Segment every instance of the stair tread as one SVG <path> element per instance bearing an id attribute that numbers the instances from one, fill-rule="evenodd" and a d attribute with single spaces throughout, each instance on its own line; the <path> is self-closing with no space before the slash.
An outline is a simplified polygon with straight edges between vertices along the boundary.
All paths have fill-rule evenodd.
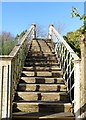
<path id="1" fill-rule="evenodd" d="M 29 93 L 34 94 L 39 94 L 37 93 L 46 94 L 56 94 L 67 95 L 69 93 L 65 92 L 55 92 L 49 91 L 51 92 L 47 91 L 48 92 L 42 91 L 43 92 L 35 91 L 36 92 L 30 91 L 29 92 L 25 91 L 26 92 L 17 91 L 17 93 L 22 94 L 22 93 L 25 94 L 31 94 Z"/>
<path id="2" fill-rule="evenodd" d="M 43 69 L 37 70 L 35 68 L 35 72 L 34 69 L 33 67 L 33 70 L 24 69 L 22 72 L 22 73 L 26 72 L 26 73 L 30 72 L 34 72 L 35 73 L 36 72 L 39 73 L 37 72 L 41 73 L 39 72 L 44 73 L 60 73 L 58 72 L 62 73 L 62 71 L 60 69 L 56 71 L 57 70 L 51 70 L 45 69 L 47 70 L 41 70 Z"/>
<path id="3" fill-rule="evenodd" d="M 38 105 L 50 105 L 50 106 L 54 105 L 58 105 L 71 106 L 72 108 L 72 104 L 69 102 L 58 102 L 46 101 L 47 102 L 43 101 L 33 101 L 35 102 L 31 101 L 27 102 L 29 101 L 16 101 L 12 103 L 17 104 L 25 104 L 29 105 L 27 104 Z"/>
<path id="4" fill-rule="evenodd" d="M 48 86 L 59 86 L 57 85 L 63 86 L 67 86 L 65 84 L 53 83 L 54 84 L 46 83 L 21 83 L 18 85 L 35 85 Z"/>
<path id="5" fill-rule="evenodd" d="M 50 76 L 48 77 L 44 76 L 46 77 L 40 76 L 29 76 L 31 77 L 27 76 L 22 77 L 20 78 L 29 78 L 33 79 L 31 78 L 36 79 L 34 78 L 41 79 L 43 78 L 48 79 L 56 79 L 59 80 L 57 79 L 64 80 L 62 77 L 58 78 L 60 77 L 55 78 L 57 77 L 53 77 L 51 78 Z"/>
<path id="6" fill-rule="evenodd" d="M 21 77 L 19 81 L 19 83 L 41 83 L 41 84 L 43 83 L 47 83 L 51 84 L 55 83 L 64 84 L 65 82 L 66 81 L 62 78 L 56 78 L 46 77 L 42 77 L 38 76 L 40 77 L 28 76 L 26 77 Z"/>
<path id="7" fill-rule="evenodd" d="M 57 71 L 62 69 L 59 67 L 50 67 L 44 66 L 46 67 L 35 67 L 36 71 L 37 69 L 40 70 L 40 69 L 43 70 L 44 68 L 44 70 L 48 69 L 46 70 L 57 70 Z M 26 68 L 24 65 L 23 69 L 33 69 L 34 71 L 34 67 L 33 66 L 29 67 L 27 66 Z"/>

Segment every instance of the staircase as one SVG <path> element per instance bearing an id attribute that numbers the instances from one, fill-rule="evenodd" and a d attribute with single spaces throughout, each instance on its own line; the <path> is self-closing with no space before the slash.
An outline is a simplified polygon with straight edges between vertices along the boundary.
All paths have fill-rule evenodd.
<path id="1" fill-rule="evenodd" d="M 13 120 L 28 119 L 32 120 L 39 119 L 44 119 L 49 120 L 47 119 L 66 120 L 74 120 L 74 116 L 72 112 L 73 112 L 73 107 L 69 99 L 69 96 L 67 92 L 67 87 L 66 82 L 63 78 L 63 74 L 61 70 L 59 62 L 55 54 L 55 52 L 52 44 L 50 40 L 40 39 L 35 39 L 31 41 L 30 48 L 26 57 L 25 63 L 22 71 L 21 78 L 19 81 L 15 95 L 13 103 Z"/>

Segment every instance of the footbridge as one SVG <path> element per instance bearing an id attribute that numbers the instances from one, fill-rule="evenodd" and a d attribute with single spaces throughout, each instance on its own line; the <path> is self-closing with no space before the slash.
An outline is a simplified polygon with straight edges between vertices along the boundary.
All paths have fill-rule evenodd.
<path id="1" fill-rule="evenodd" d="M 86 117 L 86 62 L 86 46 L 85 39 L 82 35 L 80 44 L 81 46 L 81 60 L 58 32 L 53 25 L 49 25 L 49 30 L 47 38 L 37 38 L 36 28 L 36 24 L 32 24 L 30 28 L 26 31 L 25 35 L 20 39 L 9 55 L 6 55 L 0 56 L 0 118 L 3 119 L 11 119 L 15 120 L 22 119 L 28 119 L 32 120 L 39 119 L 49 120 L 53 119 L 60 120 L 74 120 L 85 119 Z"/>

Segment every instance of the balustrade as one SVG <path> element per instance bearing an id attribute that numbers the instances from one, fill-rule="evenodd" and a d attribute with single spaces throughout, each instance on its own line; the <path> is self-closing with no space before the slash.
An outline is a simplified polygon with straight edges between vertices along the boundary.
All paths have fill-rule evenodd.
<path id="1" fill-rule="evenodd" d="M 19 80 L 22 70 L 24 63 L 29 47 L 31 40 L 32 39 L 34 39 L 36 37 L 35 32 L 36 25 L 34 24 L 32 24 L 32 26 L 27 31 L 24 36 L 20 39 L 20 41 L 14 48 L 10 54 L 5 56 L 6 55 L 0 56 L 0 118 L 12 118 L 12 100 L 13 102 L 15 92 L 17 88 L 17 83 L 18 85 Z"/>
<path id="2" fill-rule="evenodd" d="M 80 60 L 78 56 L 76 54 L 68 44 L 63 38 L 56 30 L 53 25 L 50 25 L 49 28 L 49 33 L 48 35 L 51 40 L 54 45 L 55 49 L 55 52 L 60 64 L 60 66 L 63 72 L 63 76 L 64 80 L 66 80 L 68 91 L 70 98 L 71 101 L 74 106 L 74 112 L 76 116 L 76 118 L 80 118 L 80 111 L 77 110 L 80 109 Z M 76 112 L 76 111 L 78 111 L 77 115 Z"/>

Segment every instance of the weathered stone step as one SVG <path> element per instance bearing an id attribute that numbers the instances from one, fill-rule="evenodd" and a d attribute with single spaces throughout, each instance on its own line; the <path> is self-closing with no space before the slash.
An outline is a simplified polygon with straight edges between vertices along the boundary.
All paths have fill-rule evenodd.
<path id="1" fill-rule="evenodd" d="M 33 58 L 34 60 L 36 56 L 37 60 L 39 58 L 40 59 L 44 59 L 45 60 L 47 59 L 50 60 L 48 59 L 52 60 L 56 60 L 57 59 L 55 54 L 51 53 L 53 54 L 46 54 L 48 53 L 44 54 L 43 53 L 41 54 L 37 52 L 36 54 L 31 54 L 33 53 L 27 54 L 26 59 L 29 58 L 27 59 Z"/>
<path id="2" fill-rule="evenodd" d="M 46 54 L 50 55 L 54 55 L 55 53 L 55 51 L 54 50 L 50 51 L 44 51 L 44 52 L 39 50 L 39 51 L 30 50 L 27 54 L 34 55 L 35 54 L 39 55 L 37 54 L 46 55 L 44 54 L 48 55 Z"/>
<path id="3" fill-rule="evenodd" d="M 27 84 L 21 83 L 23 84 L 19 84 L 18 89 L 20 91 L 59 91 L 57 92 L 63 91 L 67 91 L 67 86 L 63 84 Z"/>
<path id="4" fill-rule="evenodd" d="M 27 70 L 32 70 L 45 71 L 61 71 L 61 68 L 58 66 L 53 66 L 49 67 L 45 66 L 45 67 L 36 66 L 33 66 L 29 67 L 23 67 L 23 70 L 29 71 Z"/>
<path id="5" fill-rule="evenodd" d="M 54 77 L 62 77 L 63 75 L 61 71 L 52 71 L 54 72 L 50 71 L 52 72 L 46 71 L 39 71 L 33 70 L 35 71 L 22 71 L 22 75 L 20 76 L 42 76 L 47 77 L 45 76 L 51 77 L 49 76 Z"/>
<path id="6" fill-rule="evenodd" d="M 46 83 L 52 83 L 50 84 L 54 83 L 55 85 L 55 83 L 64 84 L 65 82 L 66 81 L 62 78 L 55 78 L 47 77 L 49 78 L 43 77 L 21 77 L 20 81 L 18 82 L 23 83 L 41 83 L 39 84 Z"/>
<path id="7" fill-rule="evenodd" d="M 15 95 L 15 101 L 38 101 L 39 100 L 44 101 L 48 101 L 51 102 L 49 101 L 58 102 L 68 102 L 69 101 L 69 97 L 67 93 L 65 92 L 17 92 Z"/>
<path id="8" fill-rule="evenodd" d="M 14 113 L 13 114 L 13 119 L 11 120 L 21 120 L 19 119 L 26 120 L 75 120 L 74 115 L 73 113 L 69 112 L 53 113 L 49 113 L 45 112 L 47 113 L 39 112 L 34 112 L 36 113 L 32 112 L 34 113 L 22 112 L 16 112 Z"/>
<path id="9" fill-rule="evenodd" d="M 37 59 L 37 60 L 33 58 L 34 59 L 30 58 L 26 58 L 25 62 L 30 62 L 35 63 L 33 62 L 38 63 L 38 62 L 41 63 L 57 63 L 58 61 L 54 59 Z"/>
<path id="10" fill-rule="evenodd" d="M 50 63 L 52 64 L 48 63 L 33 63 L 35 64 L 31 63 L 25 62 L 25 65 L 23 66 L 28 67 L 34 66 L 34 67 L 38 66 L 43 67 L 47 66 L 48 67 L 56 66 L 56 67 L 60 65 L 59 63 Z"/>
<path id="11" fill-rule="evenodd" d="M 54 55 L 55 57 L 55 51 L 54 50 L 50 51 L 40 51 L 40 49 L 37 51 L 36 52 L 33 48 L 32 50 L 28 51 L 27 55 L 34 55 L 35 54 L 40 55 L 44 55 L 42 56 L 47 55 Z M 45 47 L 45 49 L 46 49 L 46 48 Z"/>
<path id="12" fill-rule="evenodd" d="M 40 58 L 47 58 L 47 59 L 51 57 L 52 58 L 56 58 L 56 55 L 54 54 L 41 54 L 38 52 L 35 54 L 27 54 L 27 59 L 29 56 L 29 58 L 33 57 Z"/>
<path id="13" fill-rule="evenodd" d="M 42 112 L 47 113 L 45 112 L 52 113 L 67 112 L 72 112 L 72 107 L 71 103 L 54 103 L 50 102 L 52 103 L 44 102 L 14 102 L 13 105 L 13 111 L 18 112 L 19 111 L 32 113 L 35 112 Z"/>
<path id="14" fill-rule="evenodd" d="M 52 58 L 49 54 L 47 57 L 42 55 L 35 56 L 27 55 L 26 59 L 30 59 L 41 60 L 57 60 L 56 56 L 52 56 Z"/>

